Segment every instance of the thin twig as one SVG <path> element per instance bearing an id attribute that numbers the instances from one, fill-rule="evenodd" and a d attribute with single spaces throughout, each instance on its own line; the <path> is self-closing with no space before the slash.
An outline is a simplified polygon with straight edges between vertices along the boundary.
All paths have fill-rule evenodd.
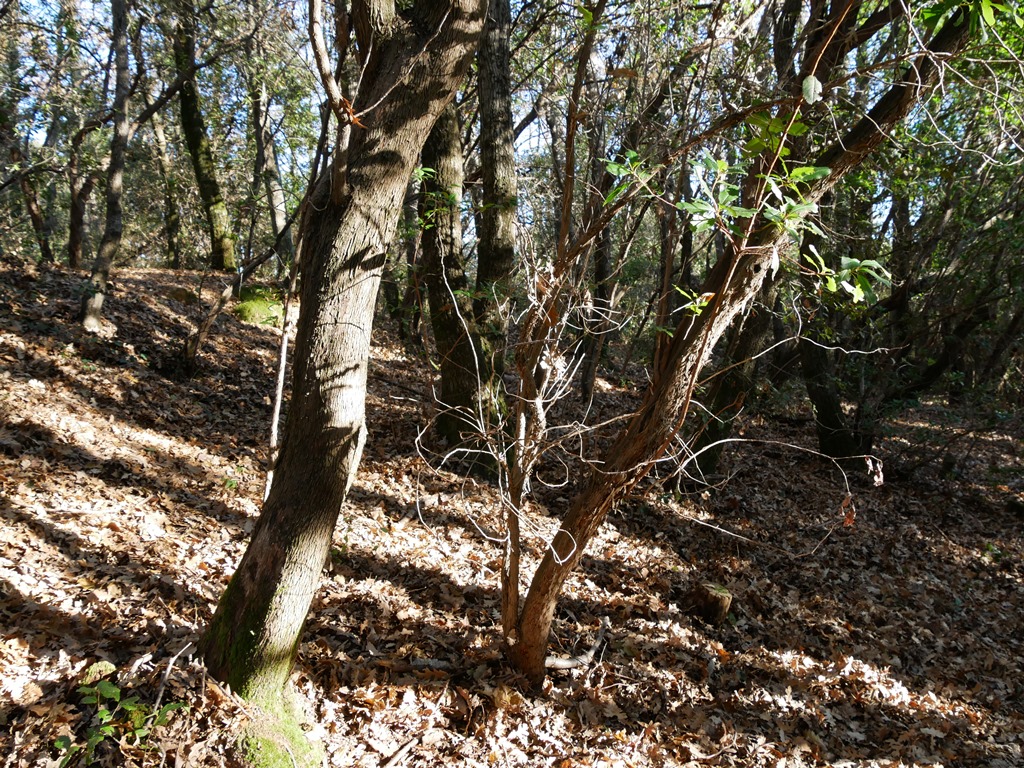
<path id="1" fill-rule="evenodd" d="M 193 643 L 189 642 L 170 659 L 161 681 L 157 696 L 153 708 L 153 717 L 159 709 L 170 673 L 178 658 L 185 653 L 193 648 Z"/>

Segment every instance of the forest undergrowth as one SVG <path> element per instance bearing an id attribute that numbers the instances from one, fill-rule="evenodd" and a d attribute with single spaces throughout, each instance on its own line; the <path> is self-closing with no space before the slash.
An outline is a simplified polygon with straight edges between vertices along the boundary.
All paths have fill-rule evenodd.
<path id="1" fill-rule="evenodd" d="M 562 597 L 553 638 L 554 652 L 571 656 L 590 646 L 605 618 L 611 623 L 591 665 L 552 673 L 541 695 L 529 694 L 502 659 L 498 644 L 499 500 L 490 484 L 432 468 L 415 442 L 430 418 L 431 367 L 384 331 L 376 334 L 368 400 L 369 440 L 302 643 L 293 683 L 307 713 L 309 736 L 322 741 L 333 766 L 919 766 L 1022 766 L 1024 759 L 1024 431 L 1019 415 L 980 431 L 972 426 L 975 414 L 932 401 L 907 411 L 878 445 L 887 480 L 851 477 L 852 504 L 842 477 L 829 462 L 803 450 L 815 444 L 809 409 L 798 396 L 776 399 L 741 423 L 743 441 L 725 455 L 721 484 L 678 497 L 652 479 L 605 523 Z M 85 335 L 74 320 L 83 278 L 68 272 L 0 261 L 0 766 L 236 766 L 234 743 L 245 721 L 260 715 L 206 676 L 193 650 L 255 523 L 262 498 L 279 331 L 222 316 L 194 378 L 176 376 L 175 355 L 202 309 L 199 293 L 220 288 L 208 277 L 157 270 L 125 270 L 116 276 L 104 335 Z M 534 563 L 567 498 L 566 468 L 543 466 L 532 504 L 540 522 L 529 543 Z M 687 595 L 697 581 L 721 584 L 735 597 L 727 622 L 713 627 L 690 615 Z M 597 388 L 595 416 L 612 416 L 635 404 L 642 374 L 631 388 L 612 375 Z"/>

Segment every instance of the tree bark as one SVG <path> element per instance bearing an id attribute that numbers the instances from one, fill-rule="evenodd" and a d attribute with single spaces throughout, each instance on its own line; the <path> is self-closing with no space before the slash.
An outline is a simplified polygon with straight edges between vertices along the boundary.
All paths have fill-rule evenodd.
<path id="1" fill-rule="evenodd" d="M 164 232 L 166 243 L 168 263 L 171 269 L 182 269 L 182 255 L 180 239 L 180 215 L 177 197 L 177 186 L 168 151 L 168 147 L 163 124 L 163 118 L 159 112 L 155 112 L 152 117 L 152 125 L 156 142 L 156 153 L 161 176 L 163 181 L 164 203 Z M 151 101 L 146 95 L 147 104 Z"/>
<path id="2" fill-rule="evenodd" d="M 450 104 L 435 123 L 422 151 L 422 166 L 434 172 L 424 181 L 420 207 L 424 228 L 422 236 L 422 278 L 427 287 L 431 323 L 440 360 L 440 392 L 438 403 L 437 432 L 453 448 L 472 442 L 470 435 L 480 436 L 481 428 L 479 409 L 480 385 L 483 379 L 475 344 L 476 335 L 462 249 L 461 203 L 463 191 L 463 156 L 459 123 L 455 106 Z"/>
<path id="3" fill-rule="evenodd" d="M 511 16 L 509 0 L 490 0 L 486 27 L 481 41 L 478 62 L 480 113 L 480 143 L 483 208 L 480 215 L 476 288 L 473 301 L 473 314 L 478 335 L 481 392 L 479 398 L 487 425 L 494 425 L 506 409 L 502 382 L 509 321 L 503 311 L 510 292 L 509 281 L 516 267 L 515 232 L 518 188 L 511 106 L 510 44 Z"/>
<path id="4" fill-rule="evenodd" d="M 777 282 L 766 280 L 752 306 L 740 325 L 734 328 L 734 337 L 728 347 L 721 370 L 714 378 L 708 396 L 709 410 L 704 427 L 692 442 L 693 469 L 687 466 L 688 455 L 683 457 L 681 472 L 701 483 L 706 482 L 707 477 L 716 472 L 727 439 L 732 434 L 735 419 L 754 390 L 755 376 L 758 366 L 756 355 L 764 349 L 772 333 L 773 306 L 777 290 Z"/>
<path id="5" fill-rule="evenodd" d="M 231 228 L 230 218 L 218 179 L 216 165 L 203 114 L 201 100 L 196 81 L 196 15 L 192 0 L 177 0 L 177 18 L 173 42 L 175 66 L 179 77 L 192 72 L 182 84 L 179 93 L 179 107 L 181 123 L 206 217 L 211 244 L 210 266 L 213 270 L 235 271 L 234 237 Z"/>
<path id="6" fill-rule="evenodd" d="M 101 329 L 102 308 L 108 288 L 111 267 L 121 244 L 123 225 L 122 197 L 125 160 L 130 129 L 127 107 L 131 86 L 128 64 L 127 9 L 125 0 L 111 0 L 112 35 L 115 69 L 115 93 L 112 111 L 114 115 L 106 196 L 106 214 L 104 231 L 97 257 L 82 301 L 81 318 L 85 330 L 94 333 Z"/>
<path id="7" fill-rule="evenodd" d="M 355 108 L 364 127 L 353 126 L 349 152 L 335 152 L 335 159 L 347 156 L 346 166 L 320 180 L 304 221 L 302 306 L 296 342 L 293 399 L 273 483 L 245 555 L 230 582 L 201 644 L 210 672 L 245 697 L 272 706 L 278 703 L 296 654 L 301 630 L 329 550 L 335 525 L 355 473 L 365 439 L 364 410 L 367 367 L 373 311 L 386 249 L 395 231 L 407 182 L 433 123 L 450 100 L 467 69 L 482 29 L 484 0 L 430 3 L 422 0 L 396 17 L 360 1 L 351 9 L 365 68 Z M 330 185 L 340 177 L 346 181 L 341 194 Z"/>
<path id="8" fill-rule="evenodd" d="M 568 512 L 537 569 L 513 631 L 505 633 L 511 663 L 535 686 L 543 682 L 548 641 L 558 596 L 566 579 L 579 563 L 586 546 L 611 509 L 635 487 L 667 449 L 685 417 L 697 378 L 712 348 L 741 309 L 753 299 L 772 267 L 775 250 L 785 233 L 765 223 L 736 247 L 729 247 L 707 276 L 701 292 L 715 296 L 700 315 L 681 320 L 641 405 L 599 463 L 592 466 L 569 505 Z M 959 54 L 969 38 L 970 27 L 961 9 L 943 26 L 930 43 L 929 50 L 912 60 L 900 81 L 891 86 L 870 111 L 813 163 L 832 169 L 829 176 L 804 189 L 803 199 L 814 203 L 883 142 L 890 131 L 932 87 L 938 78 L 937 59 Z"/>
<path id="9" fill-rule="evenodd" d="M 257 180 L 263 185 L 267 200 L 269 217 L 273 234 L 277 243 L 277 253 L 282 262 L 288 264 L 294 259 L 295 249 L 291 233 L 287 223 L 288 218 L 286 201 L 279 170 L 273 132 L 271 128 L 268 99 L 265 83 L 252 80 L 250 84 L 250 98 L 252 105 L 253 129 L 257 153 L 255 163 Z"/>

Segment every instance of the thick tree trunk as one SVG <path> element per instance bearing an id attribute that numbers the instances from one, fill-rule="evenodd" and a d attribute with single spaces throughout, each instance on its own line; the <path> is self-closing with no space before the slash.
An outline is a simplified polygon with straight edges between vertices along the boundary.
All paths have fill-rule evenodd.
<path id="1" fill-rule="evenodd" d="M 293 397 L 287 427 L 270 492 L 248 547 L 203 638 L 202 648 L 210 672 L 247 698 L 275 707 L 294 661 L 301 631 L 329 549 L 336 521 L 356 471 L 365 438 L 364 413 L 366 375 L 374 306 L 386 249 L 394 233 L 408 179 L 434 121 L 450 101 L 469 64 L 483 24 L 483 0 L 444 3 L 420 2 L 386 24 L 366 3 L 353 4 L 353 17 L 366 63 L 356 108 L 369 107 L 360 118 L 366 129 L 354 126 L 347 154 L 347 165 L 322 179 L 304 222 L 302 307 L 296 343 Z M 342 195 L 330 185 L 340 177 L 346 182 Z"/>
<path id="2" fill-rule="evenodd" d="M 516 267 L 515 230 L 518 189 L 511 107 L 510 47 L 511 19 L 509 0 L 490 0 L 486 27 L 481 41 L 478 62 L 479 72 L 481 177 L 483 190 L 483 209 L 480 215 L 477 280 L 473 308 L 478 338 L 481 394 L 480 399 L 486 424 L 494 425 L 506 409 L 502 382 L 508 330 L 508 319 L 505 305 L 510 293 L 509 281 Z"/>
<path id="3" fill-rule="evenodd" d="M 112 44 L 114 51 L 115 73 L 115 93 L 113 107 L 114 122 L 110 148 L 110 160 L 106 196 L 106 215 L 104 231 L 97 257 L 82 301 L 81 318 L 85 331 L 98 332 L 101 328 L 102 309 L 108 286 L 111 267 L 121 244 L 123 225 L 122 196 L 125 159 L 130 129 L 127 111 L 127 104 L 131 86 L 128 65 L 127 10 L 125 0 L 111 0 L 112 24 Z"/>
<path id="4" fill-rule="evenodd" d="M 440 360 L 440 393 L 438 397 L 437 432 L 453 448 L 472 442 L 471 435 L 479 437 L 481 430 L 479 407 L 481 373 L 474 341 L 476 336 L 462 249 L 461 203 L 463 190 L 463 157 L 459 124 L 455 106 L 450 104 L 436 122 L 423 148 L 422 166 L 433 170 L 433 175 L 424 181 L 420 206 L 424 229 L 422 236 L 422 278 L 427 288 L 431 324 Z"/>
<path id="5" fill-rule="evenodd" d="M 196 18 L 192 0 L 178 0 L 177 7 L 178 16 L 173 41 L 175 66 L 179 76 L 193 72 L 182 85 L 179 94 L 179 109 L 181 123 L 206 217 L 211 244 L 210 266 L 213 270 L 235 271 L 234 237 L 232 232 L 230 218 L 217 176 L 217 169 L 202 110 L 201 100 L 195 78 Z"/>
<path id="6" fill-rule="evenodd" d="M 729 248 L 711 270 L 701 290 L 714 296 L 709 305 L 698 315 L 680 322 L 640 407 L 606 453 L 602 462 L 593 466 L 570 503 L 568 512 L 534 575 L 514 630 L 505 632 L 510 659 L 534 686 L 543 682 L 548 641 L 558 596 L 567 577 L 576 568 L 590 540 L 611 509 L 642 479 L 670 445 L 687 412 L 697 378 L 709 354 L 730 323 L 755 296 L 770 270 L 783 232 L 767 225 L 746 230 L 755 233 L 737 247 Z M 932 39 L 928 51 L 910 62 L 902 80 L 892 86 L 860 121 L 813 164 L 831 168 L 831 175 L 804 190 L 804 199 L 815 203 L 848 172 L 872 152 L 938 79 L 936 58 L 958 54 L 966 44 L 970 29 L 962 10 L 957 12 Z M 538 333 L 528 326 L 523 334 L 532 341 Z"/>

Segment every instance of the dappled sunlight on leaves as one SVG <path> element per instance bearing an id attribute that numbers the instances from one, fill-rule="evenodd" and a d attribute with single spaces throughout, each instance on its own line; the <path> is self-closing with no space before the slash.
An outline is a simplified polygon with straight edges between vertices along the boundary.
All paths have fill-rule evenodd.
<path id="1" fill-rule="evenodd" d="M 1020 466 L 1020 433 L 987 433 L 958 477 L 925 467 L 912 478 L 877 486 L 854 479 L 851 502 L 834 466 L 785 447 L 814 441 L 798 420 L 744 417 L 738 432 L 749 439 L 726 456 L 726 483 L 677 498 L 652 479 L 604 523 L 562 595 L 551 650 L 566 657 L 590 646 L 606 616 L 611 625 L 591 665 L 552 674 L 541 695 L 529 694 L 502 658 L 499 626 L 500 498 L 488 482 L 427 465 L 415 445 L 432 416 L 430 367 L 378 332 L 370 372 L 369 441 L 303 636 L 294 683 L 309 711 L 308 733 L 324 742 L 332 766 L 381 766 L 399 754 L 405 766 L 463 765 L 1012 766 L 1023 764 L 1024 552 L 1019 518 L 1005 502 L 1020 480 L 998 468 Z M 40 270 L 31 281 L 9 272 L 0 289 L 12 311 L 0 318 L 0 671 L 0 748 L 10 767 L 45 765 L 59 757 L 53 743 L 62 736 L 83 741 L 95 713 L 79 694 L 82 678 L 101 659 L 114 665 L 106 680 L 149 706 L 161 701 L 185 703 L 142 744 L 105 745 L 101 764 L 229 766 L 233 739 L 252 711 L 209 679 L 187 646 L 196 641 L 242 552 L 260 508 L 277 332 L 222 317 L 196 379 L 162 376 L 197 308 L 172 299 L 174 285 L 199 289 L 197 278 L 158 270 L 133 272 L 121 279 L 108 308 L 117 333 L 107 343 L 79 335 L 73 320 L 75 279 L 58 271 Z M 571 494 L 563 484 L 538 482 L 524 565 L 534 567 Z M 692 616 L 686 598 L 695 581 L 718 583 L 734 597 L 727 621 L 713 627 Z M 883 451 L 895 451 L 919 429 L 958 429 L 955 413 L 924 410 L 897 427 Z M 600 421 L 635 405 L 636 389 L 600 381 L 591 414 Z M 540 478 L 564 477 L 564 465 L 541 466 Z"/>

